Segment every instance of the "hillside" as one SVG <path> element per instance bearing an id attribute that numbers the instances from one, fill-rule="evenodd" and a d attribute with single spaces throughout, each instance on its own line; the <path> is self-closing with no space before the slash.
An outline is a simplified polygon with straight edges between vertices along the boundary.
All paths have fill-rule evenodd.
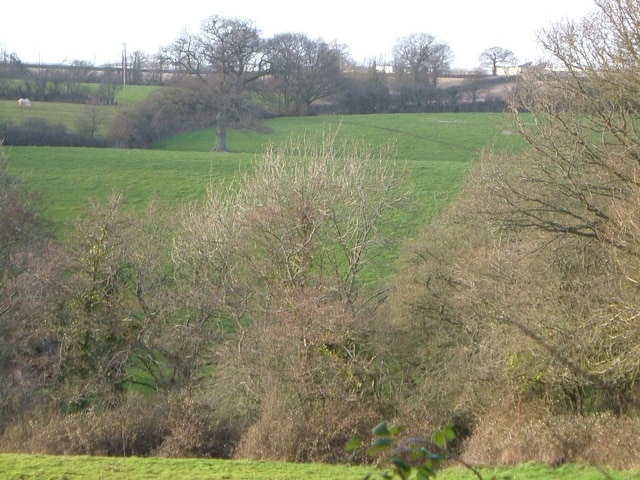
<path id="1" fill-rule="evenodd" d="M 241 167 L 249 165 L 268 143 L 282 144 L 292 137 L 318 134 L 324 131 L 338 130 L 343 138 L 367 139 L 372 148 L 392 147 L 397 161 L 406 163 L 411 170 L 416 196 L 424 200 L 417 208 L 420 213 L 406 221 L 419 224 L 454 191 L 464 171 L 480 149 L 490 146 L 500 149 L 523 147 L 520 137 L 506 134 L 506 120 L 501 114 L 396 114 L 282 118 L 266 120 L 261 131 L 235 131 L 230 133 L 229 146 L 234 151 L 224 154 L 210 154 L 214 133 L 212 128 L 193 132 L 162 141 L 152 150 L 89 149 L 81 148 L 15 147 L 4 149 L 10 158 L 9 171 L 24 180 L 25 186 L 41 194 L 46 214 L 61 227 L 76 218 L 84 210 L 88 199 L 103 200 L 114 191 L 124 191 L 133 205 L 141 206 L 155 193 L 167 201 L 178 203 L 199 198 L 211 178 L 221 177 L 230 179 Z"/>

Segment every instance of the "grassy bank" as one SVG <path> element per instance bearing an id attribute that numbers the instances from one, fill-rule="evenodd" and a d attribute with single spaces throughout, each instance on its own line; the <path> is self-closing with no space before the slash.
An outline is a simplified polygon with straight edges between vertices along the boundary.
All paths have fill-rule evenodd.
<path id="1" fill-rule="evenodd" d="M 138 458 L 79 456 L 52 456 L 0 454 L 0 471 L 4 480 L 58 480 L 76 478 L 109 480 L 142 479 L 163 480 L 244 480 L 248 479 L 271 480 L 359 480 L 372 471 L 372 467 L 358 466 L 249 461 L 243 460 L 194 459 Z M 544 479 L 567 480 L 617 480 L 640 479 L 640 471 L 614 471 L 579 465 L 566 465 L 556 468 L 540 465 L 520 465 L 510 468 L 480 468 L 483 479 L 499 479 L 538 480 Z M 478 478 L 471 472 L 457 466 L 442 471 L 437 478 L 444 480 L 469 480 Z"/>

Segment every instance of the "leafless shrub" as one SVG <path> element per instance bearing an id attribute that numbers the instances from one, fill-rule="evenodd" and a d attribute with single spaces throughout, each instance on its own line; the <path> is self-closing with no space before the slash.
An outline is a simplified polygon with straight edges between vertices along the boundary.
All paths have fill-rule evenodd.
<path id="1" fill-rule="evenodd" d="M 638 306 L 636 301 L 640 266 L 640 236 L 636 221 L 640 196 L 637 179 L 638 157 L 637 116 L 637 51 L 632 41 L 640 12 L 636 3 L 619 0 L 600 0 L 601 14 L 578 24 L 559 24 L 548 32 L 546 47 L 558 57 L 562 69 L 534 69 L 522 77 L 512 104 L 520 132 L 532 147 L 523 153 L 484 153 L 452 206 L 408 249 L 406 268 L 398 282 L 398 297 L 391 302 L 393 320 L 399 331 L 394 351 L 418 353 L 397 356 L 407 365 L 403 390 L 415 396 L 402 403 L 403 411 L 415 415 L 419 398 L 443 419 L 454 411 L 472 412 L 475 425 L 466 449 L 476 462 L 502 463 L 540 460 L 552 464 L 581 460 L 615 464 L 634 463 L 638 457 L 622 448 L 596 454 L 593 443 L 608 431 L 612 445 L 627 442 L 628 431 L 634 431 L 638 410 Z M 607 423 L 613 416 L 623 429 L 609 428 Z M 507 405 L 512 414 L 504 414 Z"/>
<path id="2" fill-rule="evenodd" d="M 89 410 L 74 414 L 63 415 L 58 412 L 54 408 L 34 409 L 10 425 L 2 437 L 2 444 L 5 451 L 32 453 L 86 455 L 149 455 L 162 441 L 166 427 L 164 419 L 165 412 L 162 406 L 138 395 L 131 395 L 118 408 L 102 411 Z"/>
<path id="3" fill-rule="evenodd" d="M 381 360 L 383 354 L 371 340 L 377 307 L 385 296 L 384 286 L 363 276 L 379 259 L 375 252 L 385 241 L 380 233 L 385 213 L 406 198 L 403 173 L 386 158 L 359 142 L 341 142 L 333 131 L 316 138 L 293 139 L 286 146 L 269 148 L 256 162 L 255 169 L 232 188 L 211 188 L 205 202 L 190 211 L 185 224 L 185 235 L 176 240 L 175 260 L 196 267 L 203 287 L 223 294 L 228 323 L 233 326 L 223 349 L 218 349 L 212 388 L 224 388 L 237 393 L 236 402 L 245 406 L 253 423 L 236 454 L 305 460 L 328 456 L 332 426 L 345 425 L 346 416 L 375 410 L 372 405 L 382 398 L 384 371 Z"/>
<path id="4" fill-rule="evenodd" d="M 529 404 L 525 405 L 509 404 L 498 410 L 494 410 L 479 420 L 472 435 L 464 444 L 463 459 L 473 464 L 481 465 L 512 465 L 529 462 L 540 462 L 550 465 L 557 465 L 565 463 L 584 463 L 604 467 L 628 469 L 636 468 L 640 463 L 637 457 L 640 422 L 633 418 L 621 418 L 606 414 L 581 416 L 571 415 L 556 415 L 544 407 Z"/>
<path id="5" fill-rule="evenodd" d="M 352 438 L 363 438 L 370 433 L 371 425 L 375 425 L 383 417 L 382 413 L 363 405 L 343 403 L 339 397 L 335 400 L 327 400 L 322 407 L 317 406 L 311 411 L 308 405 L 303 405 L 289 392 L 280 392 L 274 391 L 268 393 L 261 403 L 260 415 L 256 422 L 245 431 L 234 454 L 234 458 L 246 458 L 262 460 L 275 459 L 283 461 L 336 463 L 349 461 L 349 454 L 344 449 L 345 444 Z"/>
<path id="6" fill-rule="evenodd" d="M 230 458 L 234 447 L 238 440 L 240 422 L 234 422 L 233 419 L 223 418 L 215 405 L 210 405 L 200 394 L 186 393 L 173 395 L 168 398 L 168 411 L 163 421 L 166 432 L 161 444 L 152 452 L 156 455 L 166 457 L 205 457 Z"/>

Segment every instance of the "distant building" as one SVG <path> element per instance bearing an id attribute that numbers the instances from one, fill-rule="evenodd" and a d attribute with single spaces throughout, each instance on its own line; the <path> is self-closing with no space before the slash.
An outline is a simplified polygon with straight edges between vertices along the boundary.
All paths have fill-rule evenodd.
<path id="1" fill-rule="evenodd" d="M 519 75 L 522 71 L 522 66 L 497 66 L 496 69 L 496 75 L 499 76 L 514 76 Z"/>
<path id="2" fill-rule="evenodd" d="M 389 65 L 377 64 L 375 66 L 376 71 L 380 73 L 385 73 L 390 74 L 394 72 L 394 68 L 393 65 Z"/>

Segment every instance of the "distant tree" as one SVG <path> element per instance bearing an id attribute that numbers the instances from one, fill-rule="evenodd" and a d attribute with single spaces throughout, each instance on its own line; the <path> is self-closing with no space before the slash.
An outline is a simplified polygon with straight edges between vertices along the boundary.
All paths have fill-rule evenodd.
<path id="1" fill-rule="evenodd" d="M 274 80 L 274 86 L 277 92 L 282 99 L 282 108 L 285 113 L 306 114 L 313 102 L 332 96 L 345 87 L 345 79 L 342 72 L 345 54 L 337 45 L 330 45 L 321 40 L 313 40 L 302 34 L 286 33 L 277 35 L 267 42 L 268 59 Z"/>
<path id="2" fill-rule="evenodd" d="M 127 80 L 129 84 L 139 85 L 143 83 L 143 69 L 147 61 L 147 57 L 145 53 L 141 51 L 137 50 L 129 55 L 128 61 L 128 65 Z"/>
<path id="3" fill-rule="evenodd" d="M 386 76 L 378 65 L 377 62 L 373 61 L 361 71 L 360 75 L 354 77 L 350 83 L 347 89 L 339 98 L 340 111 L 349 114 L 359 113 L 363 114 L 368 113 L 384 113 L 389 111 L 392 103 L 392 99 Z"/>
<path id="4" fill-rule="evenodd" d="M 132 105 L 120 114 L 116 121 L 112 122 L 109 128 L 109 138 L 117 145 L 129 148 L 148 148 L 156 141 L 164 137 L 181 133 L 190 130 L 208 127 L 212 125 L 212 106 L 216 101 L 213 91 L 200 81 L 193 79 L 189 82 L 183 82 L 178 86 L 169 86 L 154 91 L 145 99 Z"/>
<path id="5" fill-rule="evenodd" d="M 448 71 L 453 57 L 453 52 L 448 44 L 437 40 L 433 35 L 425 33 L 416 33 L 399 39 L 393 49 L 394 62 L 397 70 L 404 74 L 408 74 L 415 84 L 436 86 L 437 80 L 440 76 Z"/>
<path id="6" fill-rule="evenodd" d="M 97 103 L 105 105 L 115 105 L 115 98 L 117 94 L 122 88 L 122 79 L 118 69 L 112 68 L 106 68 L 102 76 L 100 85 L 95 95 L 96 101 Z"/>
<path id="7" fill-rule="evenodd" d="M 513 66 L 517 61 L 515 54 L 510 50 L 495 46 L 487 49 L 482 52 L 479 58 L 481 65 L 485 66 L 491 69 L 492 75 L 497 76 L 497 71 L 499 66 Z"/>
<path id="8" fill-rule="evenodd" d="M 96 135 L 98 130 L 104 122 L 101 112 L 95 104 L 89 104 L 84 107 L 83 112 L 78 115 L 76 119 L 76 127 L 79 134 L 94 138 Z"/>
<path id="9" fill-rule="evenodd" d="M 152 56 L 150 60 L 150 64 L 153 72 L 151 79 L 153 83 L 158 84 L 162 84 L 164 80 L 163 73 L 166 68 L 171 65 L 171 58 L 166 49 L 161 49 L 157 53 Z"/>
<path id="10" fill-rule="evenodd" d="M 52 69 L 42 69 L 30 74 L 30 78 L 28 81 L 28 87 L 32 92 L 34 97 L 42 101 L 52 100 L 60 97 L 64 89 L 65 77 L 60 71 Z"/>
<path id="11" fill-rule="evenodd" d="M 268 73 L 268 67 L 264 54 L 264 43 L 259 31 L 250 21 L 234 18 L 223 18 L 219 16 L 213 16 L 203 22 L 200 32 L 196 35 L 184 33 L 169 47 L 168 52 L 173 65 L 185 72 L 195 76 L 215 92 L 216 104 L 216 141 L 212 151 L 221 152 L 227 151 L 226 137 L 228 126 L 242 124 L 243 120 L 249 121 L 251 108 L 250 85 Z"/>
<path id="12" fill-rule="evenodd" d="M 26 68 L 18 56 L 15 52 L 9 52 L 4 49 L 0 50 L 0 75 L 4 77 L 11 77 L 17 75 L 23 75 L 27 73 Z"/>
<path id="13" fill-rule="evenodd" d="M 90 82 L 95 81 L 97 75 L 93 69 L 93 65 L 91 62 L 80 60 L 75 60 L 71 62 L 71 80 L 75 82 Z"/>
<path id="14" fill-rule="evenodd" d="M 22 63 L 18 56 L 15 52 L 11 52 L 11 53 L 4 49 L 0 50 L 0 63 L 3 64 L 12 64 L 21 65 Z"/>

